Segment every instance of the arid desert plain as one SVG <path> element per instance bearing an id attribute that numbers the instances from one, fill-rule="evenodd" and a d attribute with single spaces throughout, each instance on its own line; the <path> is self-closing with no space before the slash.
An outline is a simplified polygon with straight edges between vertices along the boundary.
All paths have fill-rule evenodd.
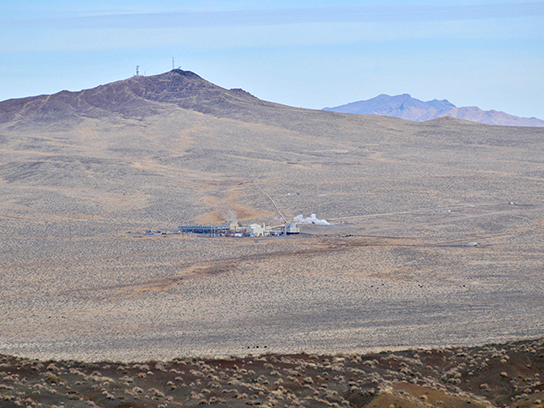
<path id="1" fill-rule="evenodd" d="M 419 123 L 392 118 L 298 109 L 262 101 L 242 90 L 220 88 L 187 71 L 175 70 L 157 77 L 136 77 L 84 91 L 0 102 L 0 352 L 29 358 L 138 361 L 193 356 L 225 356 L 252 353 L 345 353 L 453 345 L 462 346 L 541 337 L 544 333 L 544 128 L 490 126 L 446 118 Z M 331 225 L 300 224 L 301 235 L 233 238 L 175 234 L 147 235 L 142 231 L 174 231 L 181 225 L 220 225 L 229 221 L 275 225 L 282 223 L 279 212 L 290 220 L 301 214 L 327 220 Z"/>

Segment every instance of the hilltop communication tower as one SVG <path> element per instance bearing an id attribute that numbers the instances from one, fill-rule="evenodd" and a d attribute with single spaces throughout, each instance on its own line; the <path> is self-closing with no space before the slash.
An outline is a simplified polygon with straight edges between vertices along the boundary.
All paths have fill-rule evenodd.
<path id="1" fill-rule="evenodd" d="M 136 72 L 135 76 L 138 77 L 139 75 L 139 65 L 137 65 L 136 68 Z"/>
<path id="2" fill-rule="evenodd" d="M 172 57 L 172 70 L 176 69 L 174 67 L 174 57 Z"/>

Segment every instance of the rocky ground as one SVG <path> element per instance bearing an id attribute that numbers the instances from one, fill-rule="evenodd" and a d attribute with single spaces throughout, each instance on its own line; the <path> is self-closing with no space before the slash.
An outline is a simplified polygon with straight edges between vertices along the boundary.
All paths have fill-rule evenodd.
<path id="1" fill-rule="evenodd" d="M 0 355 L 0 405 L 5 408 L 18 407 L 174 407 L 206 405 L 288 407 L 402 407 L 406 408 L 427 407 L 544 407 L 544 338 L 475 347 L 416 349 L 368 354 L 346 354 L 322 355 L 302 353 L 285 355 L 268 353 L 264 350 L 241 357 L 233 356 L 223 359 L 206 358 L 178 358 L 168 361 L 154 361 L 137 362 L 107 361 L 87 362 L 71 360 L 41 361 L 6 355 Z"/>

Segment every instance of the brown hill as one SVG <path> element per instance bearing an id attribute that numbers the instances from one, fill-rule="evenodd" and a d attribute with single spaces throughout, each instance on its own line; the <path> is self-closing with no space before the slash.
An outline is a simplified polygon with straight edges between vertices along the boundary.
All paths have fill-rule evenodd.
<path id="1" fill-rule="evenodd" d="M 174 70 L 164 74 L 150 77 L 139 76 L 90 89 L 77 92 L 63 91 L 53 95 L 46 95 L 21 99 L 10 100 L 0 103 L 0 122 L 4 123 L 21 118 L 49 122 L 67 119 L 73 119 L 74 116 L 96 118 L 118 114 L 128 117 L 136 117 L 157 114 L 161 111 L 161 105 L 153 102 L 166 103 L 173 103 L 181 107 L 207 113 L 217 113 L 223 110 L 229 110 L 247 103 L 248 99 L 253 102 L 258 101 L 247 93 L 240 90 L 227 90 L 210 83 L 190 71 Z"/>
<path id="2" fill-rule="evenodd" d="M 300 131 L 308 128 L 308 121 L 312 121 L 312 133 L 327 134 L 335 131 L 335 124 L 330 122 L 331 114 L 311 110 L 294 108 L 261 100 L 241 89 L 225 89 L 211 83 L 192 72 L 176 69 L 166 73 L 149 77 L 139 76 L 77 92 L 62 91 L 56 94 L 9 100 L 0 102 L 0 123 L 61 127 L 65 129 L 78 123 L 85 119 L 96 119 L 120 117 L 125 118 L 141 118 L 160 115 L 175 108 L 198 112 L 218 118 L 226 118 Z M 371 121 L 376 124 L 381 121 Z"/>
<path id="3" fill-rule="evenodd" d="M 467 120 L 465 120 L 450 116 L 445 116 L 434 119 L 428 121 L 429 123 L 442 124 L 469 124 L 474 123 L 474 122 Z"/>

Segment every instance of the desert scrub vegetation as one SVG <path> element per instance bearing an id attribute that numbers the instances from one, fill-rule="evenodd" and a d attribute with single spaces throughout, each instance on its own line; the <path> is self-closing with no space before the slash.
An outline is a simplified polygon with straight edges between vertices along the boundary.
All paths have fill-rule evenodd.
<path id="1" fill-rule="evenodd" d="M 180 358 L 168 361 L 151 361 L 136 363 L 105 361 L 101 362 L 65 361 L 42 361 L 7 355 L 0 355 L 0 406 L 5 407 L 153 407 L 160 408 L 208 405 L 279 407 L 429 407 L 499 407 L 534 408 L 541 407 L 544 399 L 544 338 L 475 347 L 432 348 L 368 354 L 326 355 L 300 353 L 287 355 L 266 354 L 257 356 L 231 357 L 225 359 L 205 358 Z"/>

